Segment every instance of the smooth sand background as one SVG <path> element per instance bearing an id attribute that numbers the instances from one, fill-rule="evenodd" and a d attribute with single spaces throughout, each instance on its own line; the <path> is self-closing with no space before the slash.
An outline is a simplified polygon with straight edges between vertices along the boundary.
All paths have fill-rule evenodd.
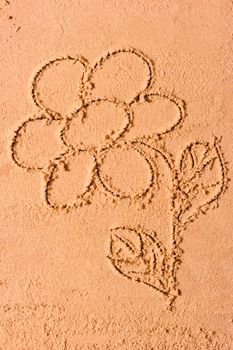
<path id="1" fill-rule="evenodd" d="M 23 171 L 12 162 L 10 149 L 13 133 L 21 123 L 29 117 L 39 113 L 30 96 L 30 83 L 37 69 L 51 58 L 67 55 L 79 54 L 86 57 L 91 64 L 109 50 L 129 46 L 140 49 L 154 61 L 156 73 L 155 90 L 159 87 L 172 92 L 186 102 L 187 115 L 181 128 L 165 139 L 167 148 L 178 161 L 183 150 L 191 141 L 210 140 L 213 136 L 222 137 L 222 150 L 228 163 L 228 178 L 232 177 L 233 152 L 232 143 L 233 108 L 232 87 L 233 4 L 231 0 L 195 1 L 119 1 L 75 1 L 64 1 L 0 0 L 0 121 L 1 125 L 0 146 L 0 186 L 1 190 L 0 217 L 1 226 L 0 245 L 0 344 L 1 350 L 65 349 L 233 349 L 233 309 L 232 258 L 233 196 L 231 183 L 219 202 L 219 208 L 201 216 L 187 228 L 184 235 L 182 263 L 178 275 L 182 295 L 178 297 L 173 311 L 167 310 L 162 296 L 153 289 L 122 277 L 112 268 L 106 258 L 110 227 L 130 222 L 133 226 L 141 223 L 150 229 L 156 226 L 165 230 L 170 223 L 151 215 L 151 210 L 137 214 L 137 208 L 130 208 L 125 204 L 115 205 L 97 195 L 91 205 L 68 212 L 54 212 L 44 204 L 41 173 Z"/>

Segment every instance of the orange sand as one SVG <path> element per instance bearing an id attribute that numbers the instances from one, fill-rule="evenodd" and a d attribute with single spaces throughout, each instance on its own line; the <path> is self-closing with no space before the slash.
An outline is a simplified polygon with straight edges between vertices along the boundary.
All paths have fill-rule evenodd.
<path id="1" fill-rule="evenodd" d="M 230 181 L 233 161 L 232 132 L 231 128 L 233 120 L 232 73 L 233 4 L 231 0 L 189 1 L 97 0 L 89 1 L 41 0 L 37 3 L 30 0 L 0 0 L 0 107 L 1 115 L 0 158 L 1 191 L 0 232 L 0 350 L 158 350 L 233 350 L 232 218 L 233 196 Z"/>

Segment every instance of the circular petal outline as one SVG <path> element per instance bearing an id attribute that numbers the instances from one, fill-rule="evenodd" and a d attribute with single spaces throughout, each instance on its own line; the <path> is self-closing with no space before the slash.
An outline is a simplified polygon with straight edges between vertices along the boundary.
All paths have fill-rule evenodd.
<path id="1" fill-rule="evenodd" d="M 124 199 L 128 198 L 129 199 L 137 199 L 141 197 L 146 195 L 153 186 L 154 185 L 155 177 L 153 166 L 152 162 L 149 160 L 144 152 L 140 150 L 136 147 L 134 142 L 127 142 L 129 143 L 124 142 L 123 144 L 116 144 L 117 149 L 119 146 L 126 150 L 129 149 L 133 149 L 144 159 L 148 166 L 150 170 L 150 179 L 149 179 L 147 187 L 140 192 L 136 193 L 137 194 L 132 195 L 129 193 L 120 192 L 112 190 L 104 181 L 101 176 L 100 172 L 101 166 L 103 163 L 105 158 L 108 154 L 109 148 L 105 153 L 104 151 L 101 155 L 101 163 L 99 160 L 97 167 L 97 173 L 96 171 L 98 183 L 100 184 L 102 189 L 106 192 L 114 197 L 116 197 Z M 114 148 L 112 147 L 110 149 L 111 150 Z"/>
<path id="2" fill-rule="evenodd" d="M 138 99 L 141 94 L 149 90 L 153 83 L 155 74 L 153 61 L 146 56 L 143 52 L 134 48 L 128 47 L 130 48 L 123 48 L 110 51 L 104 56 L 101 57 L 94 65 L 94 66 L 89 69 L 86 69 L 83 75 L 83 78 L 80 90 L 80 98 L 85 101 L 86 97 L 86 94 L 88 90 L 88 84 L 92 83 L 91 82 L 91 79 L 94 73 L 105 61 L 109 60 L 112 56 L 116 56 L 121 53 L 130 53 L 135 55 L 141 59 L 147 66 L 149 71 L 149 77 L 145 86 L 140 93 L 135 96 L 132 100 L 133 101 L 128 102 L 129 105 Z"/>
<path id="3" fill-rule="evenodd" d="M 92 100 L 79 108 L 73 115 L 72 117 L 66 119 L 66 123 L 64 128 L 62 129 L 61 134 L 61 138 L 63 142 L 67 147 L 71 147 L 76 148 L 79 150 L 93 149 L 92 147 L 88 148 L 88 146 L 85 146 L 78 148 L 74 145 L 68 143 L 65 136 L 66 131 L 69 130 L 70 123 L 75 117 L 76 119 L 76 114 L 86 109 L 93 104 L 97 104 L 103 102 L 107 102 L 112 103 L 123 108 L 125 110 L 126 120 L 127 118 L 126 124 L 118 133 L 114 133 L 114 136 L 110 137 L 106 143 L 100 150 L 104 150 L 110 146 L 111 146 L 129 130 L 132 125 L 133 119 L 133 115 L 130 106 L 124 102 L 115 99 L 99 98 L 101 99 L 96 99 Z M 98 148 L 98 145 L 95 147 Z"/>
<path id="4" fill-rule="evenodd" d="M 80 62 L 84 69 L 83 73 L 83 75 L 85 70 L 88 70 L 89 64 L 87 60 L 81 56 L 77 55 L 78 56 L 71 56 L 67 55 L 67 56 L 57 58 L 49 60 L 48 62 L 43 65 L 35 75 L 32 82 L 31 88 L 31 92 L 32 98 L 35 104 L 38 108 L 44 112 L 48 113 L 50 115 L 55 119 L 62 119 L 62 116 L 60 112 L 54 111 L 47 107 L 44 103 L 40 97 L 38 92 L 37 91 L 37 85 L 39 81 L 40 81 L 42 77 L 44 72 L 59 62 L 66 61 L 74 61 L 74 65 L 77 61 Z M 82 86 L 82 77 L 80 81 L 80 86 Z M 80 94 L 77 91 L 77 95 L 81 98 Z"/>
<path id="5" fill-rule="evenodd" d="M 164 92 L 154 92 L 156 93 L 152 93 L 141 95 L 140 97 L 140 101 L 135 101 L 131 104 L 132 108 L 138 104 L 142 104 L 149 103 L 153 102 L 153 98 L 160 97 L 168 99 L 171 102 L 176 105 L 179 111 L 179 117 L 175 123 L 174 123 L 164 131 L 159 133 L 154 133 L 150 135 L 146 135 L 145 137 L 148 138 L 149 136 L 152 137 L 161 137 L 172 131 L 177 127 L 178 127 L 181 122 L 183 122 L 184 119 L 186 115 L 185 106 L 185 102 L 174 95 L 170 93 Z M 156 115 L 155 118 L 156 120 Z M 144 137 L 143 135 L 142 138 Z"/>
<path id="6" fill-rule="evenodd" d="M 42 115 L 38 117 L 31 117 L 22 123 L 15 132 L 15 134 L 12 140 L 11 147 L 11 156 L 15 164 L 20 167 L 27 170 L 42 170 L 46 167 L 34 166 L 29 166 L 27 165 L 17 157 L 17 153 L 16 149 L 18 141 L 17 140 L 17 139 L 19 136 L 22 129 L 26 127 L 27 124 L 34 121 L 43 120 L 47 121 L 47 123 L 50 123 L 54 120 L 44 115 Z M 48 164 L 50 160 L 48 158 Z M 55 159 L 53 158 L 58 157 L 56 156 L 52 158 Z"/>
<path id="7" fill-rule="evenodd" d="M 175 177 L 174 168 L 174 163 L 170 155 L 166 153 L 162 150 L 156 147 L 151 146 L 143 141 L 135 140 L 130 141 L 124 141 L 124 143 L 115 145 L 115 147 L 119 146 L 124 147 L 131 149 L 132 148 L 140 154 L 145 160 L 148 164 L 150 168 L 151 172 L 151 179 L 149 184 L 146 189 L 141 192 L 133 196 L 129 194 L 125 194 L 121 195 L 120 193 L 113 191 L 107 186 L 101 178 L 100 172 L 101 166 L 108 152 L 108 149 L 101 152 L 97 161 L 96 177 L 97 183 L 103 191 L 112 196 L 123 199 L 129 199 L 136 200 L 141 197 L 146 195 L 153 187 L 155 183 L 155 179 L 156 177 L 155 173 L 156 171 L 155 167 L 150 159 L 145 153 L 146 152 L 136 148 L 141 145 L 158 153 L 166 163 L 171 173 L 173 178 Z"/>

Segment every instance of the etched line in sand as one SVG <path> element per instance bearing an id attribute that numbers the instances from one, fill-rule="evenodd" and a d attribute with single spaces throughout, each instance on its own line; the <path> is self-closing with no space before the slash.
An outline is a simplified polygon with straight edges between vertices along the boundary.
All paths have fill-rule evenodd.
<path id="1" fill-rule="evenodd" d="M 85 68 L 88 71 L 88 61 L 80 55 L 75 56 L 71 56 L 67 55 L 67 56 L 57 58 L 50 60 L 43 65 L 34 75 L 31 87 L 31 95 L 34 102 L 37 107 L 43 111 L 47 113 L 56 119 L 60 119 L 65 116 L 59 111 L 54 110 L 48 105 L 49 103 L 44 101 L 43 95 L 40 89 L 39 85 L 43 80 L 45 73 L 59 65 L 64 64 L 70 63 L 73 65 L 77 65 L 78 62 L 81 66 L 83 72 Z M 58 81 L 60 81 L 63 77 L 61 74 Z M 81 82 L 82 75 L 80 77 L 80 86 Z M 66 92 L 64 89 L 63 93 L 65 94 Z M 47 93 L 44 97 L 47 97 L 48 93 Z M 77 94 L 78 96 L 78 91 Z"/>
<path id="2" fill-rule="evenodd" d="M 158 156 L 162 158 L 166 164 L 169 170 L 172 170 L 170 157 L 161 149 L 153 147 L 142 141 L 135 140 L 135 141 L 117 143 L 115 146 L 108 149 L 101 153 L 97 160 L 97 184 L 99 184 L 98 188 L 111 196 L 121 199 L 130 199 L 134 201 L 137 201 L 149 194 L 153 196 L 155 192 L 159 189 L 159 179 L 161 175 L 157 163 Z M 132 175 L 137 169 L 141 169 L 134 178 Z M 153 152 L 152 157 L 145 151 L 148 149 Z"/>
<path id="3" fill-rule="evenodd" d="M 10 1 L 8 0 L 0 0 L 0 10 L 2 10 L 5 6 L 10 5 Z"/>
<path id="4" fill-rule="evenodd" d="M 111 229 L 110 250 L 108 257 L 116 270 L 124 276 L 135 281 L 140 282 L 152 287 L 166 295 L 169 293 L 168 284 L 168 256 L 165 248 L 156 236 L 155 232 L 149 232 L 135 230 L 124 226 Z"/>
<path id="5" fill-rule="evenodd" d="M 61 138 L 66 146 L 70 147 L 71 146 L 80 150 L 91 149 L 96 149 L 103 150 L 114 144 L 118 139 L 123 137 L 126 132 L 132 127 L 133 117 L 131 109 L 126 103 L 113 99 L 103 99 L 99 98 L 91 101 L 85 104 L 73 113 L 71 117 L 67 118 L 65 126 L 61 132 Z M 116 120 L 111 120 L 114 116 Z"/>
<path id="6" fill-rule="evenodd" d="M 173 156 L 156 142 L 165 135 L 173 133 L 182 123 L 186 115 L 185 102 L 172 94 L 161 91 L 152 91 L 154 76 L 154 66 L 151 60 L 139 50 L 122 48 L 109 52 L 91 67 L 86 60 L 80 56 L 66 56 L 48 61 L 34 76 L 31 92 L 34 104 L 47 114 L 38 118 L 32 118 L 20 125 L 12 140 L 11 151 L 13 161 L 22 168 L 42 170 L 45 175 L 44 200 L 54 210 L 66 210 L 75 209 L 91 202 L 96 189 L 121 201 L 126 200 L 141 204 L 145 197 L 149 205 L 163 185 L 167 188 L 171 207 L 169 214 L 172 222 L 172 229 L 170 233 L 170 246 L 166 247 L 160 242 L 154 232 L 147 232 L 142 228 L 124 227 L 120 226 L 111 232 L 109 258 L 118 272 L 129 278 L 153 287 L 165 295 L 170 309 L 180 292 L 177 277 L 177 270 L 181 263 L 183 234 L 188 224 L 198 218 L 200 214 L 217 206 L 222 193 L 226 190 L 228 182 L 226 163 L 220 147 L 220 140 L 215 139 L 211 142 L 193 141 L 183 152 L 177 167 Z M 78 82 L 77 97 L 82 103 L 68 115 L 51 108 L 45 101 L 47 96 L 40 93 L 39 84 L 43 79 L 46 72 L 64 62 L 79 63 L 82 67 Z M 31 154 L 29 158 L 30 146 L 37 139 L 32 137 L 23 141 L 23 136 L 28 126 L 38 122 L 46 122 L 48 127 L 56 122 L 57 134 L 64 149 L 56 153 L 50 143 L 47 150 Z M 99 87 L 99 95 L 94 96 Z M 66 106 L 69 111 L 72 106 Z M 144 202 L 141 208 L 145 208 Z"/>
<path id="7" fill-rule="evenodd" d="M 201 213 L 205 213 L 210 208 L 218 205 L 218 201 L 222 193 L 226 190 L 228 182 L 226 164 L 220 145 L 220 141 L 216 137 L 213 142 L 193 142 L 185 149 L 182 155 L 179 166 L 179 171 L 177 191 L 177 197 L 178 197 L 176 209 L 176 219 L 184 225 L 191 221 L 195 220 Z"/>
<path id="8" fill-rule="evenodd" d="M 62 151 L 64 147 L 59 137 L 58 129 L 61 125 L 61 121 L 54 120 L 44 115 L 31 117 L 22 123 L 15 132 L 11 145 L 11 157 L 15 164 L 24 169 L 31 170 L 43 170 L 49 164 L 50 160 L 56 156 Z"/>
<path id="9" fill-rule="evenodd" d="M 136 200 L 144 196 L 153 188 L 155 180 L 155 173 L 153 165 L 149 158 L 132 143 L 121 143 L 109 149 L 103 154 L 102 152 L 101 163 L 98 163 L 97 172 L 98 181 L 101 185 L 100 189 L 115 197 L 122 198 L 129 198 L 133 200 Z M 132 174 L 134 171 L 138 165 L 141 170 L 135 180 L 139 180 L 132 183 Z M 122 184 L 122 177 L 124 181 Z M 107 164 L 105 169 L 105 163 Z M 113 167 L 114 165 L 114 169 L 110 169 Z M 114 179 L 116 183 L 114 185 Z M 117 182 L 119 183 L 117 187 Z"/>
<path id="10" fill-rule="evenodd" d="M 27 169 L 29 170 L 35 168 L 32 166 L 27 166 L 24 162 L 19 160 L 18 157 L 16 149 L 18 144 L 18 140 L 21 134 L 21 132 L 23 132 L 28 122 L 33 122 L 34 120 L 34 118 L 29 118 L 29 119 L 23 122 L 17 129 L 13 138 L 11 145 L 11 153 L 12 159 L 16 164 L 18 166 L 22 168 Z M 41 116 L 35 119 L 39 120 L 43 120 L 47 118 L 45 116 Z M 40 166 L 39 169 L 40 170 L 41 170 Z"/>
<path id="11" fill-rule="evenodd" d="M 91 69 L 84 72 L 80 94 L 83 100 L 90 98 L 93 99 L 93 94 L 99 97 L 104 97 L 117 98 L 131 104 L 135 100 L 137 100 L 140 94 L 149 90 L 153 84 L 155 74 L 154 71 L 154 65 L 151 59 L 150 59 L 142 52 L 134 48 L 121 48 L 115 50 L 109 51 L 106 55 L 101 57 L 94 65 Z M 98 72 L 101 77 L 101 79 L 94 80 Z M 126 91 L 130 89 L 130 93 Z M 114 64 L 111 66 L 111 61 Z M 126 86 L 123 84 L 129 84 Z M 131 86 L 135 84 L 137 86 Z"/>
<path id="12" fill-rule="evenodd" d="M 163 91 L 159 91 L 155 93 L 145 94 L 141 94 L 138 100 L 133 102 L 131 105 L 134 116 L 134 123 L 133 127 L 129 132 L 129 138 L 137 138 L 141 137 L 145 139 L 160 139 L 165 135 L 175 130 L 177 126 L 181 126 L 186 114 L 185 109 L 185 105 L 184 101 L 180 99 L 173 94 Z"/>
<path id="13" fill-rule="evenodd" d="M 64 154 L 59 156 L 51 165 L 50 172 L 48 176 L 44 194 L 46 203 L 53 209 L 64 209 L 68 210 L 73 208 L 81 207 L 86 204 L 90 204 L 91 198 L 95 189 L 94 178 L 96 170 L 96 155 L 86 150 L 76 151 L 71 149 Z"/>

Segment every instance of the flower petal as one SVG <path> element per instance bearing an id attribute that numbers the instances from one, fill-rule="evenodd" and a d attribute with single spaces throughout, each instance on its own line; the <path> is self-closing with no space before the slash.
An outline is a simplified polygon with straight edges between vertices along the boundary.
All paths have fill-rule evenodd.
<path id="1" fill-rule="evenodd" d="M 141 100 L 140 103 L 133 103 L 132 108 L 134 115 L 134 124 L 133 126 L 127 135 L 128 139 L 147 136 L 154 137 L 165 134 L 172 131 L 175 127 L 179 125 L 185 116 L 184 102 L 179 99 L 171 94 L 161 93 L 146 94 Z"/>
<path id="2" fill-rule="evenodd" d="M 86 69 L 88 64 L 85 59 L 79 56 L 73 57 L 68 56 L 66 57 L 56 58 L 45 63 L 35 75 L 32 84 L 32 97 L 36 105 L 41 109 L 54 117 L 59 119 L 63 116 L 71 112 L 75 109 L 77 109 L 81 102 L 78 92 L 81 85 L 81 80 L 85 67 Z"/>
<path id="3" fill-rule="evenodd" d="M 93 155 L 86 151 L 80 151 L 69 154 L 69 152 L 58 159 L 57 163 L 55 162 L 52 168 L 46 187 L 46 192 L 45 190 L 47 204 L 54 208 L 62 209 L 80 206 L 86 203 L 88 204 L 93 191 L 93 179 L 96 163 Z"/>
<path id="4" fill-rule="evenodd" d="M 115 100 L 99 99 L 98 100 L 94 100 L 80 108 L 73 117 L 67 120 L 66 126 L 62 132 L 63 141 L 68 145 L 76 146 L 78 149 L 97 148 L 101 149 L 103 147 L 111 144 L 124 134 L 129 127 L 131 122 L 131 112 L 129 107 L 125 104 Z"/>
<path id="5" fill-rule="evenodd" d="M 52 160 L 59 154 L 65 151 L 65 146 L 61 141 L 59 136 L 59 130 L 61 127 L 61 121 L 48 119 L 48 118 L 44 116 L 34 118 L 30 118 L 21 125 L 17 130 L 13 139 L 11 147 L 13 161 L 19 166 L 28 170 L 33 169 L 41 170 L 47 166 L 50 160 Z"/>
<path id="6" fill-rule="evenodd" d="M 153 184 L 154 182 L 154 173 L 152 164 L 148 158 L 131 144 L 127 145 L 123 144 L 118 144 L 106 152 L 102 160 L 102 164 L 99 165 L 97 174 L 100 183 L 103 189 L 114 196 L 121 198 L 128 198 L 135 199 L 145 195 Z M 132 174 L 137 174 L 137 176 L 132 176 Z"/>
<path id="7" fill-rule="evenodd" d="M 141 93 L 150 87 L 152 83 L 154 74 L 152 61 L 141 52 L 131 48 L 128 49 L 121 49 L 110 52 L 99 60 L 90 71 L 85 74 L 84 79 L 84 83 L 83 96 L 85 101 L 90 95 L 93 100 L 93 98 L 102 97 L 115 98 L 129 103 L 137 97 Z"/>

